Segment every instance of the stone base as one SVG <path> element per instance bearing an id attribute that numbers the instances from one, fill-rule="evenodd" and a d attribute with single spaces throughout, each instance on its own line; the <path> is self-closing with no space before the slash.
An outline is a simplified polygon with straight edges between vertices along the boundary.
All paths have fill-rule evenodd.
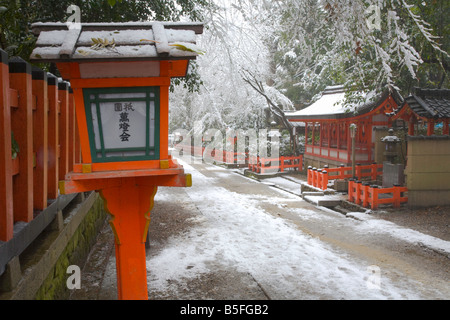
<path id="1" fill-rule="evenodd" d="M 393 164 L 389 162 L 383 162 L 383 166 L 382 185 L 383 187 L 388 188 L 392 187 L 395 185 L 404 185 L 405 180 L 404 171 L 404 166 L 401 164 Z"/>
<path id="2" fill-rule="evenodd" d="M 348 181 L 341 179 L 337 179 L 335 180 L 334 181 L 334 189 L 338 192 L 348 192 Z"/>

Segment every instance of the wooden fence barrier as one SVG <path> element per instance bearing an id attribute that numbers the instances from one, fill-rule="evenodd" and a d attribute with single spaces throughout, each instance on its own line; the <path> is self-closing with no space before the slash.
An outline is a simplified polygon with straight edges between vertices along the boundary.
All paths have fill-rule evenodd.
<path id="1" fill-rule="evenodd" d="M 245 154 L 232 151 L 220 150 L 214 149 L 209 155 L 203 153 L 203 154 L 203 157 L 208 156 L 216 161 L 220 163 L 229 164 L 244 164 L 248 163 L 249 160 L 248 153 L 245 153 Z M 203 148 L 204 153 L 205 149 L 206 148 Z"/>
<path id="2" fill-rule="evenodd" d="M 375 185 L 371 185 L 366 182 L 364 183 L 359 180 L 350 179 L 348 183 L 348 201 L 355 203 L 364 207 L 369 207 L 372 209 L 377 209 L 380 204 L 392 204 L 396 208 L 400 207 L 401 203 L 407 202 L 408 198 L 403 194 L 408 191 L 406 187 L 403 187 L 396 185 L 390 188 L 380 188 Z M 392 195 L 387 197 L 384 195 L 390 195 L 388 194 Z"/>
<path id="3" fill-rule="evenodd" d="M 302 155 L 298 156 L 293 156 L 289 157 L 281 156 L 277 158 L 271 158 L 253 157 L 249 159 L 249 164 L 248 166 L 251 171 L 257 173 L 261 173 L 263 174 L 268 172 L 283 172 L 287 169 L 292 168 L 300 170 L 304 169 L 303 168 L 303 156 Z"/>
<path id="4" fill-rule="evenodd" d="M 207 157 L 221 163 L 230 164 L 247 164 L 250 171 L 257 173 L 267 173 L 268 171 L 275 172 L 283 172 L 287 169 L 293 168 L 297 170 L 303 170 L 303 155 L 295 157 L 286 157 L 282 156 L 277 158 L 266 158 L 251 156 L 247 153 L 244 154 L 232 151 L 214 149 L 212 150 L 206 150 L 205 147 L 193 146 L 188 143 L 184 143 L 183 141 L 175 145 L 175 149 L 179 152 L 187 152 L 194 156 Z"/>
<path id="5" fill-rule="evenodd" d="M 314 168 L 310 166 L 307 171 L 307 183 L 312 186 L 326 191 L 329 180 L 352 178 L 352 167 L 346 167 L 342 166 L 335 168 L 330 168 L 326 167 L 322 169 Z M 360 180 L 364 177 L 369 177 L 373 180 L 376 180 L 378 175 L 382 175 L 382 169 L 384 165 L 380 164 L 373 163 L 369 165 L 361 165 L 359 164 L 355 166 L 355 177 Z"/>
<path id="6" fill-rule="evenodd" d="M 76 129 L 73 96 L 68 83 L 59 80 L 54 76 L 40 69 L 36 68 L 19 58 L 9 58 L 5 52 L 0 49 L 0 87 L 0 197 L 0 241 L 8 241 L 12 239 L 14 223 L 19 221 L 30 222 L 41 211 L 47 208 L 48 204 L 58 197 L 58 181 L 63 180 L 65 175 L 73 168 L 74 162 L 81 159 L 78 137 Z M 18 148 L 17 158 L 12 155 L 12 148 L 16 144 Z"/>
<path id="7" fill-rule="evenodd" d="M 2 50 L 0 50 L 0 85 L 1 89 L 0 96 L 1 109 L 0 114 L 0 241 L 6 241 L 12 238 L 13 234 L 12 226 L 14 221 L 13 216 L 13 207 L 12 196 L 13 192 L 12 177 L 12 170 L 13 166 L 11 158 L 11 151 L 12 147 L 11 142 L 11 90 L 9 84 L 9 74 L 8 55 Z"/>
<path id="8" fill-rule="evenodd" d="M 202 158 L 208 157 L 208 159 L 216 161 L 220 163 L 231 164 L 247 164 L 249 161 L 248 153 L 243 154 L 238 152 L 222 150 L 216 149 L 208 150 L 207 151 L 205 147 L 193 146 L 182 142 L 175 145 L 175 149 L 179 152 L 183 151 L 183 153 L 186 152 L 193 156 L 200 157 L 204 157 Z"/>

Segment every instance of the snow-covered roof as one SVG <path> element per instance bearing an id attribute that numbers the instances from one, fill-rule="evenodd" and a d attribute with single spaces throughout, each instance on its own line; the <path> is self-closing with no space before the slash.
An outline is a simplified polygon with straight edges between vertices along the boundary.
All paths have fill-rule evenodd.
<path id="1" fill-rule="evenodd" d="M 320 98 L 315 102 L 309 106 L 299 111 L 286 114 L 292 116 L 309 116 L 313 115 L 336 114 L 340 114 L 345 112 L 343 105 L 343 101 L 345 97 L 345 93 L 342 87 L 327 87 Z"/>
<path id="2" fill-rule="evenodd" d="M 286 117 L 290 120 L 295 121 L 299 121 L 303 119 L 325 119 L 348 118 L 353 116 L 371 111 L 382 103 L 388 97 L 389 93 L 386 92 L 378 96 L 374 96 L 370 94 L 366 94 L 365 97 L 366 102 L 363 102 L 357 105 L 350 105 L 345 103 L 345 91 L 343 86 L 329 86 L 322 92 L 321 97 L 309 106 L 301 110 L 293 112 L 286 112 Z M 395 92 L 394 99 L 400 104 L 402 98 Z"/>
<path id="3" fill-rule="evenodd" d="M 47 62 L 54 61 L 132 60 L 195 59 L 199 50 L 196 46 L 196 35 L 203 33 L 203 24 L 197 23 L 139 22 L 129 22 L 127 23 L 85 23 L 72 26 L 66 23 L 36 23 L 32 25 L 33 31 L 38 37 L 35 48 L 29 58 L 33 61 Z"/>
<path id="4" fill-rule="evenodd" d="M 432 119 L 450 118 L 450 89 L 428 89 L 414 88 L 413 94 L 405 99 L 405 102 L 408 104 L 412 111 L 421 117 Z"/>

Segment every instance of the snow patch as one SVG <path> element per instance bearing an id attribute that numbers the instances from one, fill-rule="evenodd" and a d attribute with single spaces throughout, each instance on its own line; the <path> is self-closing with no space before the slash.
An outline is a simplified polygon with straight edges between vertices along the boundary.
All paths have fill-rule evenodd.
<path id="1" fill-rule="evenodd" d="M 150 287 L 167 291 L 172 281 L 194 279 L 201 274 L 213 272 L 220 266 L 232 267 L 241 272 L 249 272 L 275 299 L 318 299 L 322 298 L 345 299 L 419 299 L 415 284 L 401 284 L 407 287 L 400 288 L 392 284 L 388 278 L 383 278 L 381 289 L 369 290 L 366 283 L 371 275 L 367 270 L 368 266 L 363 261 L 359 262 L 326 244 L 299 231 L 296 226 L 282 219 L 270 215 L 258 207 L 259 200 L 250 195 L 235 193 L 214 184 L 214 179 L 209 179 L 188 165 L 183 164 L 186 171 L 190 171 L 196 184 L 185 190 L 205 218 L 186 234 L 173 237 L 165 248 L 147 261 Z M 304 288 L 314 288 L 313 292 L 305 292 Z"/>
<path id="2" fill-rule="evenodd" d="M 46 46 L 59 45 L 63 44 L 64 40 L 67 36 L 68 30 L 56 30 L 54 31 L 42 32 L 38 38 L 36 44 L 36 46 Z"/>
<path id="3" fill-rule="evenodd" d="M 146 44 L 153 44 L 153 42 L 140 41 L 144 39 L 149 40 L 154 40 L 154 38 L 152 30 L 117 30 L 115 31 L 84 31 L 82 32 L 78 41 L 78 46 L 91 46 L 93 43 L 92 38 L 98 39 L 97 38 L 110 40 L 114 40 L 117 46 L 122 45 L 128 45 L 135 44 L 133 45 Z"/>
<path id="4" fill-rule="evenodd" d="M 446 255 L 450 257 L 450 242 L 431 236 L 422 233 L 418 231 L 403 227 L 391 222 L 373 217 L 365 213 L 350 213 L 350 216 L 355 217 L 363 222 L 356 226 L 357 230 L 364 234 L 387 234 L 393 237 L 410 243 L 416 245 L 424 246 Z"/>

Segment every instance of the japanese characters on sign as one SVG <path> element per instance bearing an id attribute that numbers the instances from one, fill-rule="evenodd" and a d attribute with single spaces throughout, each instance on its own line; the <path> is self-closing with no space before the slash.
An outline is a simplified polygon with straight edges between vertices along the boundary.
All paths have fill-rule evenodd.
<path id="1" fill-rule="evenodd" d="M 91 89 L 86 91 L 85 98 L 89 107 L 86 112 L 88 123 L 93 125 L 89 128 L 91 142 L 94 147 L 92 153 L 94 161 L 125 161 L 126 157 L 137 159 L 153 159 L 158 157 L 158 115 L 157 110 L 158 98 L 153 87 L 141 89 L 130 88 L 124 89 Z"/>
<path id="2" fill-rule="evenodd" d="M 133 107 L 132 103 L 125 103 L 123 108 L 121 103 L 116 103 L 115 106 L 115 110 L 116 112 L 120 112 L 119 129 L 121 130 L 120 138 L 122 142 L 129 141 L 130 136 L 129 132 L 130 126 L 129 116 L 129 112 L 134 111 L 135 111 Z"/>

